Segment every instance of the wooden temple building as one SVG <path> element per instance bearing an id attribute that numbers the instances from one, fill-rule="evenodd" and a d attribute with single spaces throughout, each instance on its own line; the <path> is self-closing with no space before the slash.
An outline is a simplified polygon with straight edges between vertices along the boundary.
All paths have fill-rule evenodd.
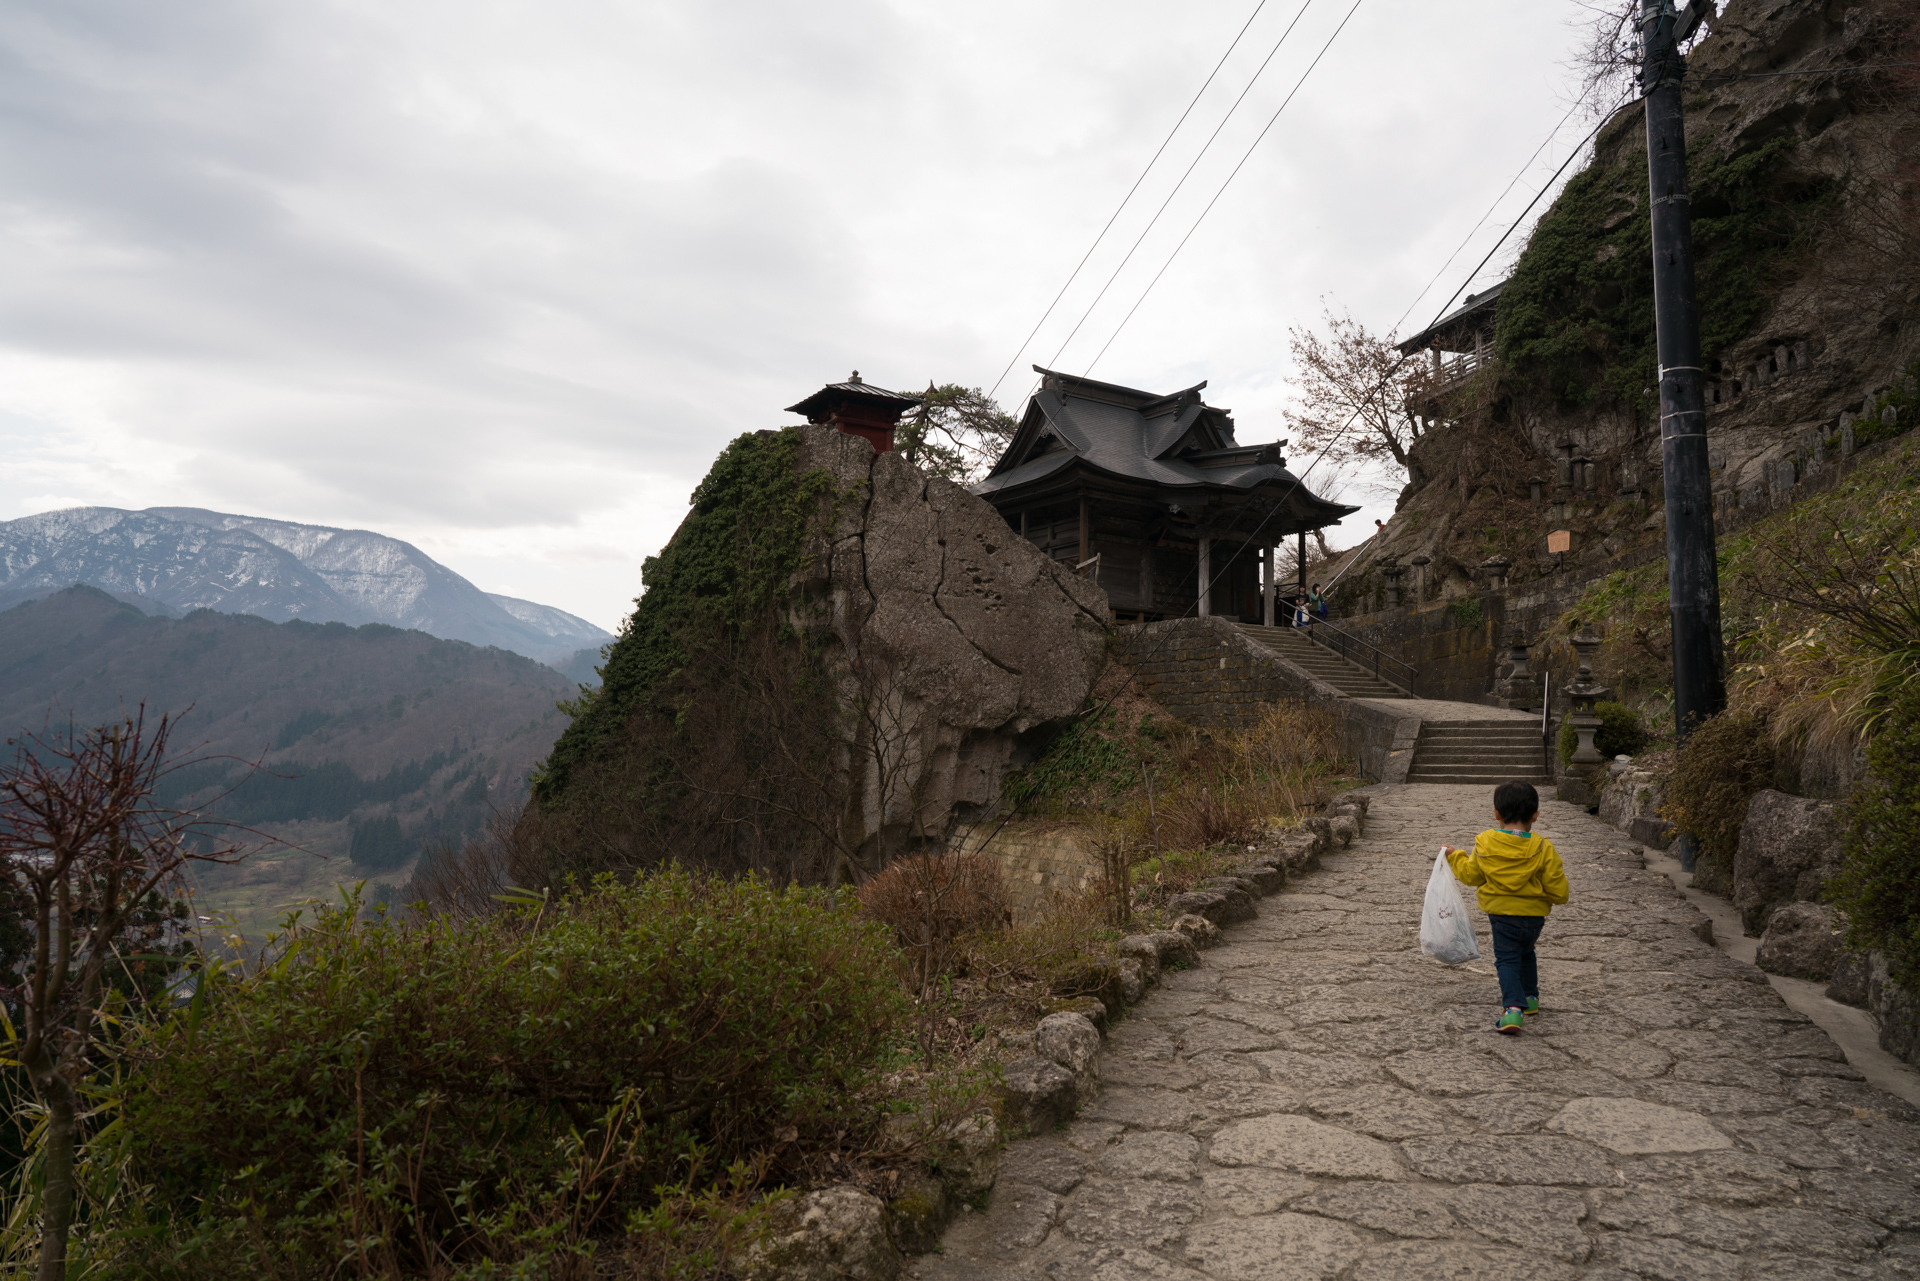
<path id="1" fill-rule="evenodd" d="M 1148 621 L 1196 614 L 1269 624 L 1284 620 L 1294 586 L 1274 583 L 1275 548 L 1296 538 L 1304 565 L 1305 532 L 1334 524 L 1360 509 L 1319 498 L 1286 467 L 1281 442 L 1240 446 L 1229 411 L 1203 402 L 1204 382 L 1165 396 L 1034 367 L 1043 378 L 1006 450 L 973 492 L 991 503 L 1011 527 L 1055 560 L 1097 578 L 1118 619 Z M 869 441 L 877 452 L 890 451 L 899 417 L 921 399 L 865 383 L 856 371 L 847 381 L 825 386 L 789 410 Z"/>
<path id="2" fill-rule="evenodd" d="M 1273 549 L 1291 537 L 1304 546 L 1305 532 L 1337 523 L 1359 509 L 1320 498 L 1286 468 L 1281 443 L 1240 445 L 1229 411 L 1203 402 L 1204 382 L 1171 394 L 1157 394 L 1034 367 L 1043 379 L 1007 449 L 985 478 L 970 488 L 994 506 L 1014 529 L 1054 559 L 1097 577 L 1118 619 L 1149 621 L 1197 613 L 1271 624 L 1276 620 Z M 1281 586 L 1277 621 L 1284 621 L 1289 587 Z"/>

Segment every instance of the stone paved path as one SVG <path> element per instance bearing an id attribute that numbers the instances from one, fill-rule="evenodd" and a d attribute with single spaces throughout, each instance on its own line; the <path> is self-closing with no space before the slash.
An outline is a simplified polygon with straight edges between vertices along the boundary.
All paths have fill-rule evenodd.
<path id="1" fill-rule="evenodd" d="M 1783 1003 L 1759 972 L 1717 952 L 1694 933 L 1704 918 L 1613 829 L 1571 806 L 1548 801 L 1540 823 L 1564 856 L 1573 903 L 1555 911 L 1540 944 L 1544 1011 L 1519 1038 L 1491 1032 L 1498 993 L 1482 916 L 1482 961 L 1451 970 L 1417 951 L 1416 917 L 1438 844 L 1466 845 L 1487 822 L 1488 788 L 1411 785 L 1376 789 L 1364 839 L 1260 906 L 1260 920 L 1234 927 L 1198 969 L 1171 975 L 1110 1036 L 1101 1095 L 1068 1130 L 1008 1146 L 989 1211 L 965 1216 L 909 1274 L 931 1281 L 1250 1281 L 1623 1278 L 1786 1281 L 1920 1276 L 1920 1115 L 1899 1099 L 1864 1086 L 1824 1032 Z"/>

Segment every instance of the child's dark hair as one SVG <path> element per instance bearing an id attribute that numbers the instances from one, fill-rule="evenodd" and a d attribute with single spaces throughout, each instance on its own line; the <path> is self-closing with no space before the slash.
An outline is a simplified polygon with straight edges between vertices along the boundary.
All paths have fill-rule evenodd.
<path id="1" fill-rule="evenodd" d="M 1539 794 L 1531 783 L 1515 780 L 1500 785 L 1494 792 L 1494 807 L 1500 818 L 1509 822 L 1523 821 L 1532 818 L 1539 810 Z"/>

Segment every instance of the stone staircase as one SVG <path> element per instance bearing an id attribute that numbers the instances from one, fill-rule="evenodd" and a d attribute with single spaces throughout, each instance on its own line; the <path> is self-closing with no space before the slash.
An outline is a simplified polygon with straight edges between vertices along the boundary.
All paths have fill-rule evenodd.
<path id="1" fill-rule="evenodd" d="M 1541 733 L 1537 721 L 1508 720 L 1476 722 L 1422 722 L 1406 782 L 1497 785 L 1515 779 L 1541 784 L 1550 781 L 1543 756 Z"/>
<path id="2" fill-rule="evenodd" d="M 1255 643 L 1284 658 L 1350 697 L 1381 699 L 1404 699 L 1410 697 L 1407 692 L 1373 675 L 1371 671 L 1341 657 L 1328 648 L 1308 639 L 1299 629 L 1236 623 L 1235 628 Z"/>

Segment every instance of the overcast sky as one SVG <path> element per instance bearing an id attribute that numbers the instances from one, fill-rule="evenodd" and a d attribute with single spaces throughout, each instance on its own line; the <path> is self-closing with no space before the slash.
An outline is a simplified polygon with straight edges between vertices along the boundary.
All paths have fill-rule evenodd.
<path id="1" fill-rule="evenodd" d="M 932 380 L 990 386 L 1244 23 L 1256 0 L 1168 3 L 592 2 L 12 0 L 0 21 L 0 520 L 71 505 L 185 505 L 380 531 L 408 539 L 486 589 L 531 598 L 615 627 L 715 452 L 737 433 L 795 421 L 780 408 L 857 367 L 869 382 L 913 390 Z M 1574 0 L 1366 0 L 1092 373 L 1158 391 L 1209 379 L 1208 401 L 1234 409 L 1243 442 L 1284 436 L 1288 327 L 1316 321 L 1325 296 L 1375 329 L 1424 324 L 1586 131 L 1577 117 L 1523 170 L 1570 105 Z M 1058 360 L 1082 373 L 1338 26 L 1352 0 L 1270 0 L 999 397 L 1017 413 L 1037 361 L 1046 364 L 1296 14 L 1295 28 L 1126 269 Z M 1423 302 L 1413 302 L 1510 179 L 1516 190 Z M 1390 503 L 1348 521 L 1363 532 Z"/>

